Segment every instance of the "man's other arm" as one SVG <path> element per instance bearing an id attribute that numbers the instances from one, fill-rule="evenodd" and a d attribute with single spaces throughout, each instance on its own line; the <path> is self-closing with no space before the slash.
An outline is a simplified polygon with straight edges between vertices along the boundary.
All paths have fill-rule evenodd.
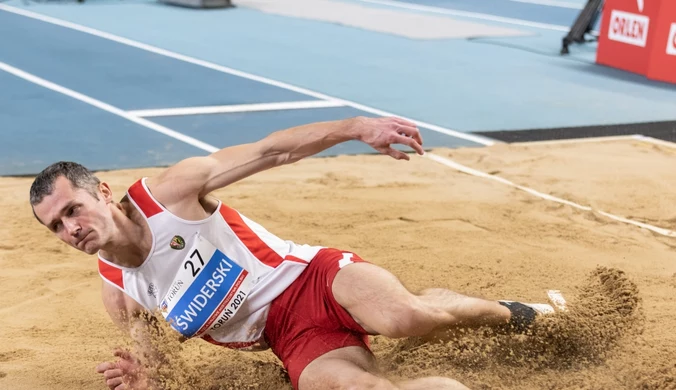
<path id="1" fill-rule="evenodd" d="M 376 118 L 356 117 L 350 119 L 335 121 L 314 123 L 275 132 L 257 142 L 224 148 L 207 156 L 188 158 L 165 170 L 159 176 L 148 179 L 147 183 L 153 193 L 166 207 L 189 200 L 195 200 L 203 197 L 215 190 L 226 186 L 256 173 L 279 166 L 292 163 L 320 152 L 340 143 L 353 140 L 364 142 L 380 152 L 396 159 L 409 160 L 409 155 L 391 147 L 394 144 L 406 145 L 419 154 L 424 154 L 420 133 L 414 123 L 398 118 Z"/>

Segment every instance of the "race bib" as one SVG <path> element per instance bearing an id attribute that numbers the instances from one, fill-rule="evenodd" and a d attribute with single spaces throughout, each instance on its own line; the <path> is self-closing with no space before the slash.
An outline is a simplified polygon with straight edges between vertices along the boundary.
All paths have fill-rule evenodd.
<path id="1" fill-rule="evenodd" d="M 251 277 L 249 272 L 227 256 L 203 237 L 197 235 L 193 246 L 189 251 L 174 279 L 169 291 L 160 304 L 160 308 L 166 320 L 185 337 L 192 337 L 199 336 L 210 330 L 224 326 L 235 314 L 239 309 L 250 291 Z"/>

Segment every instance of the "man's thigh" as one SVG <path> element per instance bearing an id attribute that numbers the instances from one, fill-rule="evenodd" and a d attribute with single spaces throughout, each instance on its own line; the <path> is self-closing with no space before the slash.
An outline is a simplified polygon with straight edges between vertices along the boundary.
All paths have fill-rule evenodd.
<path id="1" fill-rule="evenodd" d="M 299 390 L 358 389 L 388 390 L 397 388 L 391 382 L 379 376 L 375 358 L 372 353 L 361 347 L 352 346 L 330 351 L 311 362 L 302 372 L 299 379 Z"/>
<path id="2" fill-rule="evenodd" d="M 413 315 L 412 309 L 416 307 L 417 297 L 407 290 L 393 274 L 386 270 L 371 263 L 364 262 L 347 265 L 337 273 L 332 286 L 333 297 L 354 319 L 361 326 L 370 334 L 377 334 L 392 336 L 396 329 L 403 327 L 403 323 L 411 320 Z"/>

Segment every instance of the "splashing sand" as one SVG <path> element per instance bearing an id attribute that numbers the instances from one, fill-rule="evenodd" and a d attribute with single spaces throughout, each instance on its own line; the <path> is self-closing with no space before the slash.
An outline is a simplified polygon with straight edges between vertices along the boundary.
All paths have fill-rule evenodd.
<path id="1" fill-rule="evenodd" d="M 205 343 L 199 340 L 189 340 L 181 342 L 180 337 L 165 320 L 155 321 L 156 327 L 144 330 L 150 345 L 163 357 L 159 363 L 147 364 L 157 359 L 149 359 L 136 349 L 130 338 L 123 336 L 127 348 L 140 358 L 145 370 L 162 390 L 179 390 L 190 389 L 213 390 L 271 390 L 291 388 L 287 375 L 281 364 L 272 359 L 264 360 L 257 359 L 256 354 L 219 348 L 213 353 L 204 353 Z M 161 318 L 161 313 L 155 311 L 155 318 Z"/>
<path id="2" fill-rule="evenodd" d="M 500 334 L 490 329 L 463 330 L 448 334 L 450 339 L 428 343 L 419 338 L 404 339 L 396 342 L 383 340 L 377 343 L 377 353 L 381 357 L 384 370 L 395 374 L 397 378 L 415 377 L 423 375 L 442 375 L 457 379 L 472 388 L 517 388 L 530 382 L 533 388 L 567 388 L 570 384 L 564 377 L 581 369 L 593 370 L 595 366 L 604 364 L 610 357 L 623 353 L 617 349 L 627 338 L 640 336 L 644 319 L 639 292 L 636 285 L 628 279 L 624 273 L 617 269 L 599 267 L 591 273 L 574 298 L 569 299 L 568 310 L 539 318 L 526 335 Z M 551 375 L 558 375 L 557 385 L 532 382 L 548 381 Z"/>

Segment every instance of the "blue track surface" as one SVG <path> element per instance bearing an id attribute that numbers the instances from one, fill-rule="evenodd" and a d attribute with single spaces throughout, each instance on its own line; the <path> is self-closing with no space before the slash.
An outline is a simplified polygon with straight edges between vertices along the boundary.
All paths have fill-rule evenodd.
<path id="1" fill-rule="evenodd" d="M 0 95 L 0 122 L 2 129 L 3 140 L 0 144 L 0 173 L 5 174 L 26 174 L 38 172 L 47 165 L 59 160 L 84 161 L 90 169 L 111 169 L 168 165 L 178 159 L 205 153 L 203 151 L 84 103 L 7 74 L 0 71 L 0 84 L 2 88 Z"/>
<path id="2" fill-rule="evenodd" d="M 563 31 L 489 20 L 491 15 L 562 26 L 570 25 L 579 10 L 498 0 L 474 1 L 466 0 L 414 2 L 434 7 L 478 13 L 478 17 L 458 16 L 454 18 L 480 23 L 500 25 L 529 32 L 530 36 L 505 38 L 417 40 L 334 24 L 269 14 L 242 7 L 225 10 L 193 10 L 161 5 L 151 0 L 125 1 L 90 0 L 83 5 L 74 3 L 26 3 L 13 0 L 4 4 L 88 27 L 221 66 L 225 66 L 461 132 L 480 132 L 675 120 L 676 87 L 594 64 L 594 45 L 573 48 L 573 55 L 562 59 L 558 54 Z M 172 58 L 0 9 L 0 35 L 13 38 L 0 40 L 0 62 L 124 110 L 281 102 L 316 101 L 316 97 Z M 45 165 L 59 159 L 77 160 L 97 169 L 107 169 L 168 164 L 203 151 L 66 96 L 0 71 L 0 133 L 6 141 L 0 144 L 0 175 L 35 173 Z M 348 107 L 155 118 L 147 119 L 218 147 L 256 140 L 273 131 L 304 123 L 373 114 Z M 427 147 L 482 145 L 422 128 Z M 324 155 L 367 152 L 369 148 L 350 142 L 327 151 Z M 370 7 L 394 9 L 404 12 L 427 13 L 351 0 L 341 0 Z"/>
<path id="3" fill-rule="evenodd" d="M 126 110 L 271 102 L 316 100 L 311 97 L 181 61 L 73 30 L 6 12 L 0 12 L 0 36 L 14 38 L 0 40 L 0 57 L 2 61 L 36 75 L 45 75 L 51 81 Z"/>

